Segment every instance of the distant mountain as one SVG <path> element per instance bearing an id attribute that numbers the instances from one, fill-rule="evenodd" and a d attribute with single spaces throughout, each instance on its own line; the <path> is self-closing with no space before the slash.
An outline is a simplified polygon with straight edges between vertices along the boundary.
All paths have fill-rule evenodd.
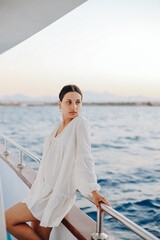
<path id="1" fill-rule="evenodd" d="M 160 98 L 155 98 L 140 96 L 124 97 L 111 94 L 106 92 L 102 93 L 98 93 L 85 91 L 84 93 L 83 91 L 83 101 L 89 103 L 108 103 L 108 102 L 112 103 L 116 103 L 123 102 L 123 103 L 130 102 L 160 102 Z M 50 96 L 32 97 L 21 94 L 16 94 L 14 95 L 4 95 L 4 96 L 0 98 L 0 102 L 6 103 L 7 102 L 12 102 L 39 103 L 53 103 L 58 102 L 58 96 Z"/>
<path id="2" fill-rule="evenodd" d="M 0 98 L 0 102 L 18 102 L 33 103 L 44 103 L 44 102 L 48 103 L 52 102 L 56 102 L 58 101 L 58 97 L 56 96 L 48 96 L 36 97 L 32 97 L 21 94 L 16 94 L 14 95 L 4 95 L 4 96 Z"/>
<path id="3" fill-rule="evenodd" d="M 100 103 L 109 102 L 113 103 L 118 102 L 116 103 L 122 102 L 126 103 L 127 102 L 160 102 L 160 98 L 153 98 L 141 96 L 125 97 L 115 95 L 107 93 L 107 92 L 102 93 L 88 92 L 84 92 L 83 94 L 84 98 L 84 102 L 91 102 Z"/>

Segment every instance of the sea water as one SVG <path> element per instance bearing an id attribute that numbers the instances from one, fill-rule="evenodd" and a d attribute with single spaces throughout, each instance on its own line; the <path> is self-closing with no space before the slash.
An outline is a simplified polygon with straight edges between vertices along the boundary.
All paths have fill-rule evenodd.
<path id="1" fill-rule="evenodd" d="M 104 195 L 109 201 L 113 208 L 139 225 L 160 238 L 160 107 L 138 106 L 84 106 L 82 114 L 90 121 L 92 131 L 91 136 L 92 155 L 95 161 L 95 169 L 98 181 L 101 186 L 100 193 Z M 0 106 L 0 132 L 7 136 L 40 158 L 42 157 L 43 147 L 45 139 L 50 133 L 56 123 L 61 117 L 57 106 L 31 107 L 22 107 Z M 110 216 L 106 214 L 104 216 L 104 227 L 112 234 L 120 239 L 140 239 L 137 236 L 128 230 Z M 77 194 L 76 205 L 80 207 L 83 211 L 96 221 L 96 208 L 93 204 L 86 200 L 79 194 Z M 38 166 L 28 158 L 24 157 L 27 162 L 36 170 Z M 9 145 L 10 151 L 16 151 L 13 147 Z"/>

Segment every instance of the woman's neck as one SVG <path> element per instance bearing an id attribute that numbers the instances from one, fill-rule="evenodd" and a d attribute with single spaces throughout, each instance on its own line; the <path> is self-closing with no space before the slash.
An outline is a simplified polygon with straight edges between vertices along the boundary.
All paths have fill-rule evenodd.
<path id="1" fill-rule="evenodd" d="M 69 118 L 64 118 L 63 116 L 63 120 L 62 124 L 63 128 L 73 119 Z"/>

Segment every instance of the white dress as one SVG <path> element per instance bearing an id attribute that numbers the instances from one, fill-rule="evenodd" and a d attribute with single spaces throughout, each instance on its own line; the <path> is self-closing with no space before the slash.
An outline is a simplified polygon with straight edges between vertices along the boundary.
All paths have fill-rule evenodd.
<path id="1" fill-rule="evenodd" d="M 40 222 L 40 226 L 47 227 L 53 227 L 58 226 L 64 217 L 65 217 L 72 207 L 76 198 L 76 190 L 78 189 L 82 194 L 86 195 L 90 194 L 94 190 L 99 190 L 100 186 L 97 182 L 94 166 L 94 161 L 91 154 L 90 133 L 90 126 L 88 120 L 82 116 L 78 116 L 73 119 L 68 124 L 56 138 L 55 135 L 61 123 L 59 121 L 45 142 L 42 160 L 37 176 L 31 188 L 29 196 L 21 201 L 22 203 L 26 203 L 31 212 Z"/>

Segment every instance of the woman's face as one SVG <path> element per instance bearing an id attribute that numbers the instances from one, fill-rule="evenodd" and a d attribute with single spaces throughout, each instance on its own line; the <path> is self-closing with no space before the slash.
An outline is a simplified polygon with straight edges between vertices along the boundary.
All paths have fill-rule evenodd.
<path id="1" fill-rule="evenodd" d="M 72 119 L 79 115 L 80 111 L 81 113 L 82 105 L 82 99 L 81 95 L 77 92 L 69 92 L 65 94 L 62 100 L 63 101 L 59 101 L 59 107 L 62 111 L 62 114 L 64 118 L 68 118 Z"/>

